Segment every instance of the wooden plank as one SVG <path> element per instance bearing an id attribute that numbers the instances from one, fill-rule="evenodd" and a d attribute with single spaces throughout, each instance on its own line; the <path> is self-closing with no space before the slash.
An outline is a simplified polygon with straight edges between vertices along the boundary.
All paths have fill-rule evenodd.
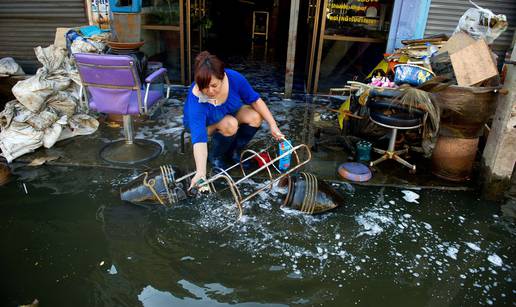
<path id="1" fill-rule="evenodd" d="M 490 50 L 485 40 L 481 39 L 474 43 L 450 55 L 450 57 L 456 78 L 459 86 L 471 86 L 497 75 L 498 71 Z"/>
<path id="2" fill-rule="evenodd" d="M 318 89 L 318 85 L 320 72 L 320 66 L 322 58 L 322 52 L 324 41 L 324 39 L 321 39 L 319 43 L 317 54 L 316 67 L 315 71 L 314 82 L 313 93 L 317 93 Z M 320 37 L 323 37 L 326 25 L 326 14 L 323 12 L 327 12 L 328 0 L 324 0 L 323 11 L 322 9 L 323 14 L 321 23 L 320 32 Z"/>
<path id="3" fill-rule="evenodd" d="M 142 29 L 149 30 L 168 31 L 180 31 L 180 27 L 179 26 L 165 25 L 142 25 Z"/>
<path id="4" fill-rule="evenodd" d="M 180 7 L 179 12 L 180 34 L 180 59 L 181 83 L 186 86 L 185 81 L 185 40 L 184 13 L 184 4 L 183 0 L 179 0 L 179 5 Z"/>
<path id="5" fill-rule="evenodd" d="M 309 69 L 307 77 L 307 89 L 308 93 L 313 93 L 312 85 L 314 65 L 314 59 L 318 34 L 318 28 L 320 17 L 320 1 L 322 0 L 317 0 L 316 4 L 316 11 L 314 17 L 314 24 L 312 28 L 312 37 L 311 46 L 310 50 Z"/>
<path id="6" fill-rule="evenodd" d="M 290 19 L 289 26 L 288 47 L 287 52 L 286 68 L 285 77 L 285 98 L 290 98 L 292 94 L 293 82 L 294 69 L 296 48 L 297 28 L 298 23 L 299 7 L 299 0 L 292 0 L 291 3 Z"/>

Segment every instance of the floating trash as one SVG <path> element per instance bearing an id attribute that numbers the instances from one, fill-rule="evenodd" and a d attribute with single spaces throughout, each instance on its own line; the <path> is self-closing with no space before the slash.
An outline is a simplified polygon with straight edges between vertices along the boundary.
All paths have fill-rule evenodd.
<path id="1" fill-rule="evenodd" d="M 282 182 L 288 187 L 287 196 L 284 206 L 310 214 L 320 213 L 334 208 L 343 203 L 344 199 L 338 192 L 325 182 L 318 179 L 315 175 L 307 173 L 293 174 L 299 168 L 310 161 L 311 153 L 308 147 L 303 144 L 294 147 L 290 144 L 289 149 L 283 151 L 275 157 L 267 161 L 263 159 L 263 153 L 275 147 L 271 146 L 258 152 L 246 150 L 242 153 L 240 162 L 225 170 L 218 169 L 216 174 L 196 186 L 199 191 L 204 191 L 208 194 L 218 192 L 214 182 L 221 181 L 227 185 L 218 191 L 229 189 L 239 211 L 239 220 L 242 216 L 242 204 L 248 201 L 267 189 L 271 189 L 276 182 Z M 157 169 L 143 173 L 129 183 L 121 189 L 121 199 L 134 203 L 159 203 L 163 205 L 172 205 L 195 195 L 188 190 L 191 180 L 194 176 L 195 172 L 184 175 L 180 170 L 170 165 L 164 165 Z M 249 194 L 243 195 L 240 190 L 242 184 L 261 172 L 267 172 L 268 180 L 261 184 L 258 189 Z M 262 162 L 258 168 L 247 173 L 242 166 L 249 159 L 258 159 Z M 279 170 L 275 164 L 290 155 L 295 158 L 287 170 Z M 240 165 L 241 175 L 237 181 L 230 174 L 231 170 L 237 171 Z M 304 161 L 300 159 L 299 151 L 305 149 Z"/>

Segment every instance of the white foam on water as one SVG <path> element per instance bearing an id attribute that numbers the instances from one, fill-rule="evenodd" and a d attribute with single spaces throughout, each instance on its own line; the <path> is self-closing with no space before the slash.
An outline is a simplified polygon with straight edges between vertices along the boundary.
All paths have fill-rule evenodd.
<path id="1" fill-rule="evenodd" d="M 473 243 L 469 242 L 466 242 L 466 245 L 471 249 L 475 251 L 481 251 L 481 248 L 477 245 Z"/>
<path id="2" fill-rule="evenodd" d="M 503 264 L 503 262 L 501 258 L 496 254 L 492 254 L 488 256 L 488 261 L 494 265 L 497 266 L 501 267 Z"/>
<path id="3" fill-rule="evenodd" d="M 446 255 L 447 256 L 455 260 L 457 260 L 457 254 L 459 250 L 458 248 L 451 246 L 447 248 Z"/>
<path id="4" fill-rule="evenodd" d="M 381 215 L 379 212 L 370 211 L 355 217 L 355 221 L 366 231 L 359 232 L 358 236 L 364 235 L 374 236 L 379 234 L 385 230 L 382 226 L 387 226 L 392 225 L 395 223 L 393 219 L 387 216 Z"/>

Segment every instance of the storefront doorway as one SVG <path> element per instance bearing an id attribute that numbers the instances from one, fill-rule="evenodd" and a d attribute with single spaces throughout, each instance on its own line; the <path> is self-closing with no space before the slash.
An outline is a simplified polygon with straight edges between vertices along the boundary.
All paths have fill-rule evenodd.
<path id="1" fill-rule="evenodd" d="M 346 81 L 356 79 L 363 80 L 382 58 L 385 50 L 394 0 L 309 0 L 308 5 L 308 16 L 312 16 L 308 25 L 309 43 L 309 53 L 306 58 L 306 90 L 311 93 L 328 92 L 330 88 L 343 87 Z"/>
<path id="2" fill-rule="evenodd" d="M 270 62 L 276 63 L 278 68 L 284 68 L 286 49 L 286 39 L 288 35 L 288 19 L 283 16 L 289 16 L 290 0 L 266 0 L 260 1 L 238 0 L 185 0 L 186 34 L 186 52 L 187 56 L 186 63 L 188 80 L 191 81 L 193 77 L 193 67 L 196 55 L 203 50 L 207 50 L 221 58 L 225 62 L 244 61 L 248 60 Z"/>
<path id="3" fill-rule="evenodd" d="M 289 32 L 291 28 L 289 22 L 292 0 L 146 0 L 150 7 L 147 11 L 148 18 L 146 24 L 141 27 L 145 30 L 159 30 L 160 34 L 155 41 L 158 46 L 157 50 L 166 56 L 164 62 L 176 72 L 176 80 L 180 79 L 183 84 L 191 84 L 193 77 L 193 68 L 195 57 L 201 50 L 208 50 L 229 63 L 239 59 L 243 65 L 249 60 L 273 63 L 285 76 Z M 311 93 L 326 92 L 333 87 L 342 87 L 347 80 L 363 79 L 381 59 L 385 50 L 394 0 L 300 0 L 296 39 L 294 74 L 294 82 L 299 90 Z"/>

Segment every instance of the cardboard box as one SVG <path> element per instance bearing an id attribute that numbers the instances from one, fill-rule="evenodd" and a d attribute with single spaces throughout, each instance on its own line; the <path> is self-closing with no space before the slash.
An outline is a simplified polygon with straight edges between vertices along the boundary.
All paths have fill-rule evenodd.
<path id="1" fill-rule="evenodd" d="M 464 32 L 459 32 L 457 33 L 456 33 L 440 48 L 439 53 L 449 52 L 448 53 L 448 54 L 452 54 L 476 42 L 476 40 L 474 39 L 466 33 Z"/>
<path id="2" fill-rule="evenodd" d="M 71 28 L 56 28 L 56 32 L 55 36 L 54 45 L 62 48 L 66 48 L 66 42 L 65 35 Z"/>
<path id="3" fill-rule="evenodd" d="M 471 86 L 490 78 L 498 75 L 496 63 L 492 56 L 491 52 L 485 40 L 481 39 L 474 42 L 474 43 L 451 54 L 450 57 L 454 72 L 459 86 Z"/>

